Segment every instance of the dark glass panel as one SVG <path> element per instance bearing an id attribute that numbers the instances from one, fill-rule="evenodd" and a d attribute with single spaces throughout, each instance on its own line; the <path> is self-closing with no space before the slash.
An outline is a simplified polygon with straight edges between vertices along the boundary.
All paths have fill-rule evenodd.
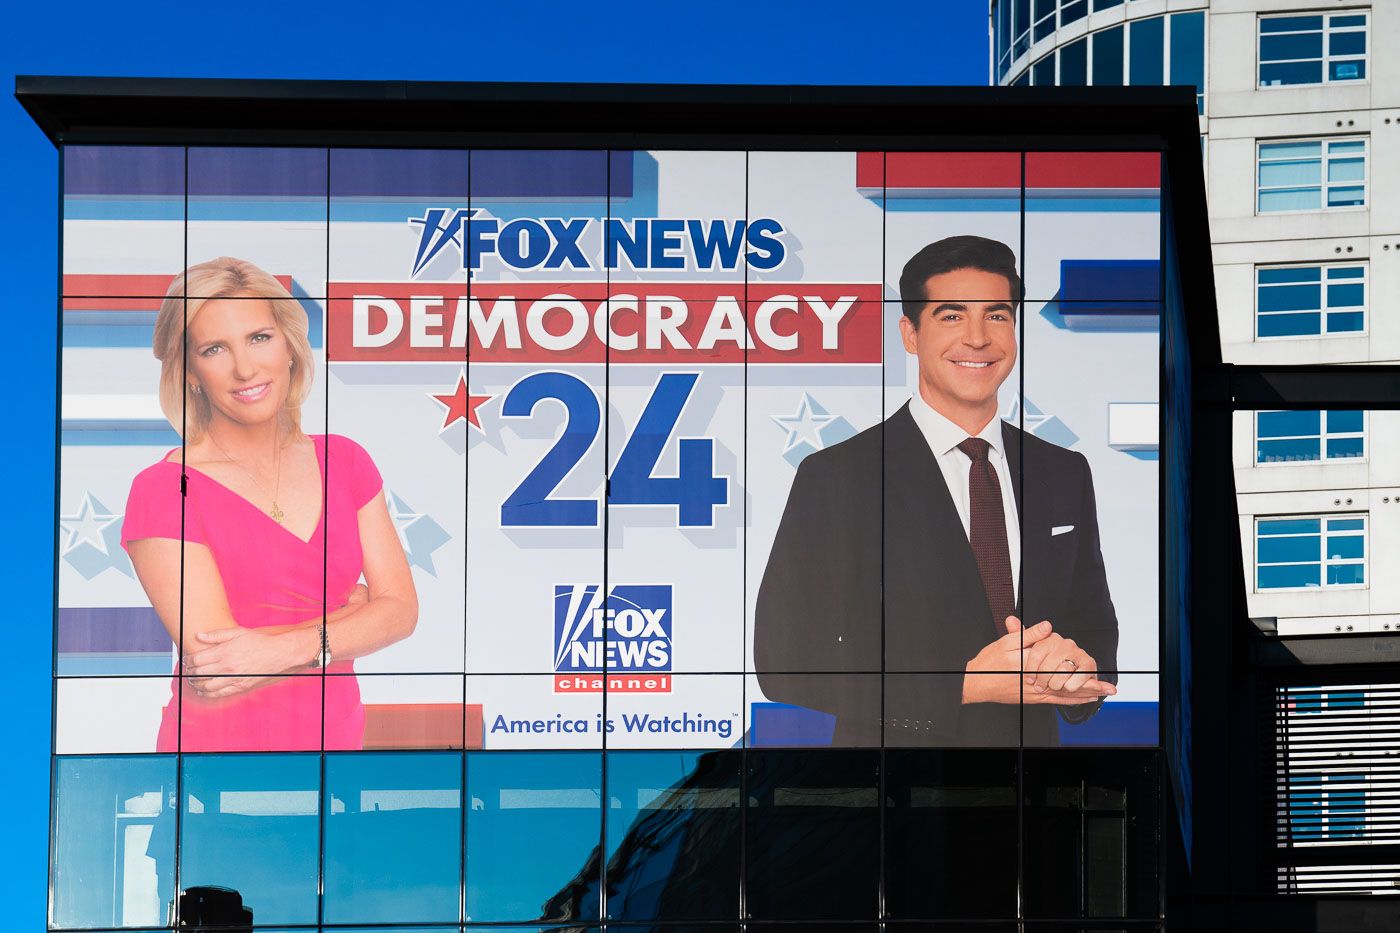
<path id="1" fill-rule="evenodd" d="M 1173 14 L 1171 18 L 1171 84 L 1195 84 L 1198 95 L 1204 91 L 1204 72 L 1205 50 L 1204 33 L 1205 19 L 1204 12 Z"/>
<path id="2" fill-rule="evenodd" d="M 1259 437 L 1289 437 L 1303 435 L 1315 435 L 1319 433 L 1321 422 L 1321 412 L 1317 410 L 1298 410 L 1296 411 L 1281 411 L 1259 412 L 1257 416 L 1257 433 Z"/>
<path id="3" fill-rule="evenodd" d="M 740 754 L 736 751 L 639 751 L 609 753 L 607 773 L 607 837 L 608 919 L 629 921 L 692 919 L 722 920 L 738 918 L 741 820 L 740 815 Z"/>
<path id="4" fill-rule="evenodd" d="M 1311 335 L 1320 334 L 1321 316 L 1317 313 L 1306 313 L 1302 314 L 1281 314 L 1261 315 L 1258 319 L 1258 337 L 1267 337 Z"/>
<path id="5" fill-rule="evenodd" d="M 1314 437 L 1283 440 L 1262 440 L 1258 442 L 1257 458 L 1260 463 L 1312 461 L 1320 458 L 1318 439 Z"/>
<path id="6" fill-rule="evenodd" d="M 1364 305 L 1364 283 L 1350 283 L 1348 284 L 1329 284 L 1327 291 L 1328 308 L 1351 307 Z"/>
<path id="7" fill-rule="evenodd" d="M 1317 534 L 1320 530 L 1320 521 L 1316 519 L 1278 519 L 1276 520 L 1263 520 L 1258 523 L 1258 534 L 1265 535 L 1304 534 L 1310 533 Z"/>
<path id="8" fill-rule="evenodd" d="M 1366 50 L 1366 32 L 1344 32 L 1331 34 L 1328 41 L 1329 54 L 1333 56 L 1352 55 L 1364 55 Z"/>
<path id="9" fill-rule="evenodd" d="M 1320 584 L 1320 569 L 1317 563 L 1307 564 L 1258 567 L 1257 584 L 1259 589 L 1280 588 L 1315 587 Z"/>
<path id="10" fill-rule="evenodd" d="M 1258 560 L 1262 563 L 1283 563 L 1318 559 L 1318 540 L 1313 536 L 1294 537 L 1260 538 L 1258 546 Z"/>
<path id="11" fill-rule="evenodd" d="M 1260 38 L 1260 62 L 1269 62 L 1299 59 L 1320 58 L 1322 54 L 1322 33 L 1306 33 L 1302 34 L 1266 35 Z"/>
<path id="12" fill-rule="evenodd" d="M 1099 31 L 1092 36 L 1093 46 L 1093 85 L 1098 86 L 1119 86 L 1123 84 L 1123 26 Z"/>
<path id="13" fill-rule="evenodd" d="M 885 867 L 886 910 L 892 918 L 998 918 L 1015 916 L 1017 897 L 1015 873 L 1006 869 L 1015 862 L 1017 852 L 1016 751 L 1006 750 L 891 750 L 886 754 Z"/>
<path id="14" fill-rule="evenodd" d="M 1328 566 L 1328 585 L 1356 585 L 1365 583 L 1364 565 L 1358 564 Z"/>
<path id="15" fill-rule="evenodd" d="M 748 914 L 753 918 L 794 920 L 815 919 L 860 919 L 874 916 L 877 910 L 879 852 L 878 751 L 752 751 L 747 755 L 746 796 L 746 874 Z"/>
<path id="16" fill-rule="evenodd" d="M 1129 42 L 1130 46 L 1129 85 L 1162 85 L 1164 77 L 1164 17 L 1154 17 L 1135 21 L 1130 24 Z"/>
<path id="17" fill-rule="evenodd" d="M 1327 412 L 1327 425 L 1329 432 L 1358 432 L 1363 430 L 1363 412 L 1359 410 L 1332 410 Z"/>
<path id="18" fill-rule="evenodd" d="M 1065 749 L 1027 750 L 1024 754 L 1024 836 L 1023 893 L 1025 916 L 1047 918 L 1092 917 L 1154 918 L 1160 915 L 1158 847 L 1158 760 L 1156 752 L 1118 752 L 1113 754 Z"/>
<path id="19" fill-rule="evenodd" d="M 1288 267 L 1273 269 L 1262 269 L 1258 271 L 1258 280 L 1260 284 L 1301 282 L 1320 282 L 1321 273 L 1319 267 Z"/>
<path id="20" fill-rule="evenodd" d="M 1356 332 L 1364 329 L 1364 312 L 1343 312 L 1341 313 L 1328 313 L 1327 320 L 1329 333 Z"/>
<path id="21" fill-rule="evenodd" d="M 1318 61 L 1308 61 L 1304 62 L 1293 62 L 1264 64 L 1260 66 L 1260 86 L 1268 86 L 1321 83 L 1322 78 L 1322 63 Z"/>
<path id="22" fill-rule="evenodd" d="M 1300 16 L 1298 17 L 1271 17 L 1260 20 L 1260 30 L 1263 34 L 1282 32 L 1314 30 L 1322 30 L 1322 16 Z"/>
<path id="23" fill-rule="evenodd" d="M 1331 559 L 1360 559 L 1364 557 L 1364 539 L 1360 536 L 1345 536 L 1329 535 L 1327 541 L 1327 556 Z"/>
<path id="24" fill-rule="evenodd" d="M 1062 48 L 1059 53 L 1060 57 L 1060 86 L 1084 86 L 1087 82 L 1087 40 L 1081 39 Z"/>

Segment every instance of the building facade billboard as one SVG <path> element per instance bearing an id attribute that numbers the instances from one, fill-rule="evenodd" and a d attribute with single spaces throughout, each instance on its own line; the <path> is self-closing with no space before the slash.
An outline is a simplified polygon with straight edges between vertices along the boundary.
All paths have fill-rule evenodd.
<path id="1" fill-rule="evenodd" d="M 1159 656 L 1160 154 L 1153 152 L 683 151 L 66 146 L 64 152 L 62 408 L 55 751 L 59 754 L 451 748 L 531 750 L 1156 745 Z"/>

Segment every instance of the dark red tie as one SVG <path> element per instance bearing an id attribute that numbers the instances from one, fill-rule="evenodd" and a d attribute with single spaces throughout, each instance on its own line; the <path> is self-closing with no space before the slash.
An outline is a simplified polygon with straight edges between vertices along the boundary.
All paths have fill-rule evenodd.
<path id="1" fill-rule="evenodd" d="M 969 478 L 970 506 L 970 542 L 980 573 L 997 635 L 1007 634 L 1005 619 L 1015 611 L 1015 597 L 1001 490 L 996 472 L 988 458 L 989 442 L 980 438 L 970 437 L 958 444 L 958 449 L 971 458 Z"/>

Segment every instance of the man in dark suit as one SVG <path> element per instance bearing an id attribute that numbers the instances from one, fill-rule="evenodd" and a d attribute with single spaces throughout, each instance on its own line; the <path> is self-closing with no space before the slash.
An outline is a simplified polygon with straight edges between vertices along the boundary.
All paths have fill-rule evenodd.
<path id="1" fill-rule="evenodd" d="M 905 349 L 918 357 L 918 392 L 887 421 L 801 462 L 759 591 L 755 619 L 755 668 L 766 697 L 836 715 L 833 744 L 915 746 L 1058 745 L 1058 721 L 1084 722 L 1115 692 L 1118 625 L 1104 573 L 1091 473 L 1084 457 L 1025 433 L 997 419 L 997 391 L 1014 367 L 1017 347 L 1015 316 L 1023 291 L 1012 250 L 996 241 L 963 235 L 931 243 L 907 262 L 900 284 L 904 314 L 899 323 Z"/>

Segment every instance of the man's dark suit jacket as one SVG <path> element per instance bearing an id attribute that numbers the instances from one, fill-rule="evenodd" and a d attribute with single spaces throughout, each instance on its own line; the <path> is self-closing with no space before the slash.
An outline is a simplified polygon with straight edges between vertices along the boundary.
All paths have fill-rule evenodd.
<path id="1" fill-rule="evenodd" d="M 885 744 L 899 746 L 1058 745 L 1058 717 L 1083 722 L 1099 705 L 1072 706 L 960 703 L 966 662 L 997 637 L 974 556 L 937 462 L 906 405 L 882 424 L 804 459 L 796 475 L 756 601 L 754 664 L 765 696 L 836 715 L 835 745 L 879 745 L 883 719 Z M 1096 659 L 1100 679 L 1116 683 L 1117 621 L 1105 577 L 1091 474 L 1085 457 L 1002 424 L 1022 530 L 1019 617 L 1031 625 L 1045 619 Z"/>

